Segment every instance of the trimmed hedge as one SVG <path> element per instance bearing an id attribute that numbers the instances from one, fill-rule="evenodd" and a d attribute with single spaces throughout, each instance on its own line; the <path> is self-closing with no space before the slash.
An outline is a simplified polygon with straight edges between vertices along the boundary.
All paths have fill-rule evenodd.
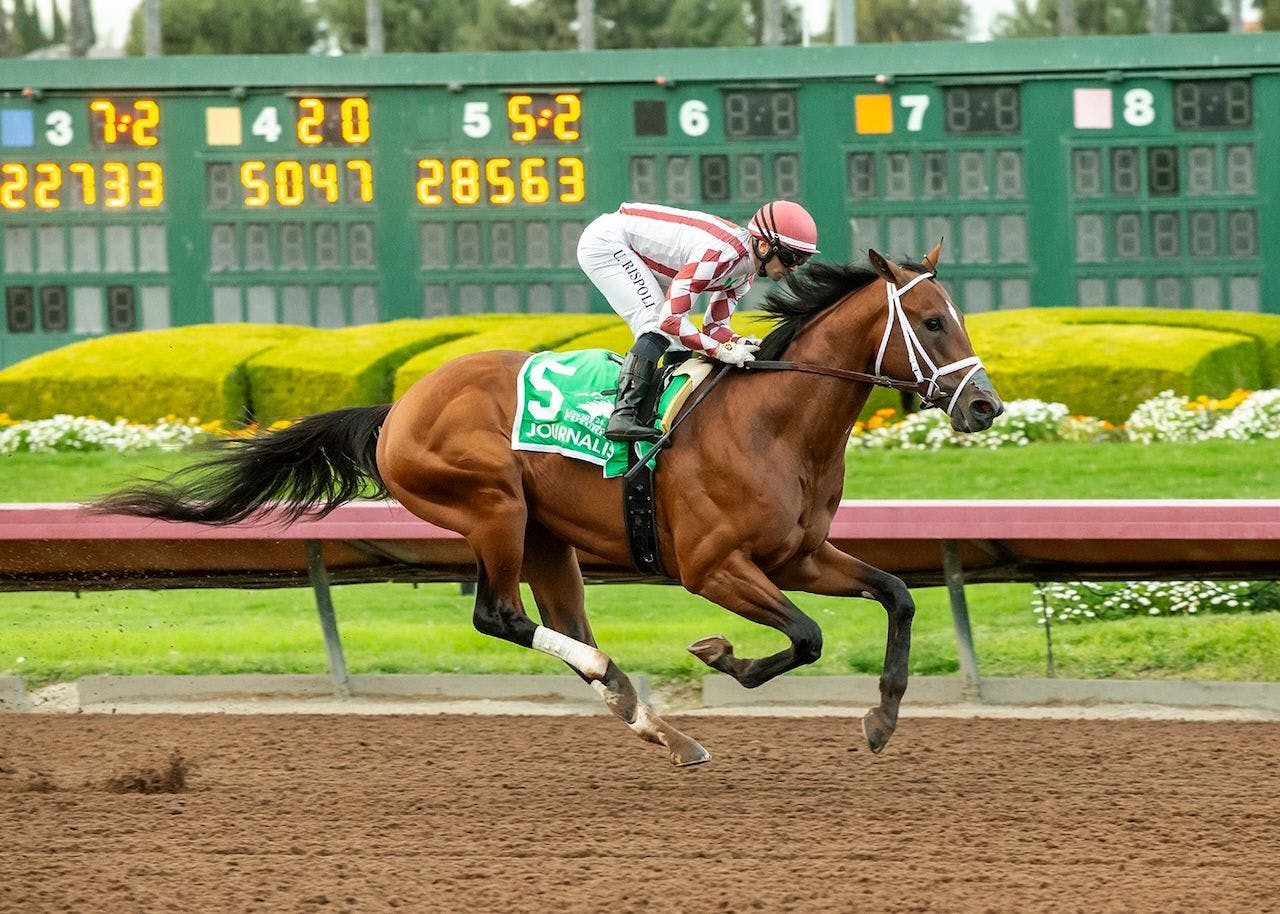
<path id="1" fill-rule="evenodd" d="M 1006 399 L 1033 398 L 1064 403 L 1074 412 L 1119 422 L 1125 420 L 1137 404 L 1167 388 L 1186 395 L 1224 396 L 1239 387 L 1259 388 L 1266 378 L 1257 337 L 1233 332 L 1162 324 L 1171 313 L 1153 310 L 1130 315 L 1105 309 L 1031 309 L 1020 311 L 984 313 L 967 318 L 971 338 L 1000 394 Z M 1133 318 L 1147 313 L 1148 323 L 1105 320 L 1114 313 Z M 1280 318 L 1270 318 L 1279 326 Z"/>
<path id="2" fill-rule="evenodd" d="M 509 317 L 492 329 L 434 347 L 408 360 L 395 372 L 393 398 L 399 398 L 419 379 L 454 358 L 474 352 L 490 350 L 520 350 L 537 351 L 590 348 L 580 344 L 581 340 L 603 328 L 621 323 L 615 315 L 542 315 Z"/>
<path id="3" fill-rule="evenodd" d="M 0 411 L 21 419 L 38 419 L 64 413 L 113 419 L 121 416 L 135 421 L 150 422 L 167 415 L 235 421 L 245 418 L 250 402 L 246 362 L 270 348 L 295 346 L 324 335 L 326 331 L 296 326 L 249 324 L 216 324 L 109 335 L 76 343 L 34 356 L 0 371 Z"/>
<path id="4" fill-rule="evenodd" d="M 332 330 L 290 347 L 278 347 L 255 356 L 247 365 L 251 401 L 256 419 L 265 422 L 351 406 L 387 403 L 393 399 L 394 373 L 403 363 L 425 350 L 492 330 L 501 317 L 497 315 L 450 316 L 430 320 L 408 319 Z"/>
<path id="5" fill-rule="evenodd" d="M 1054 308 L 1037 310 L 1031 313 L 1059 315 L 1066 324 L 1150 324 L 1171 327 L 1184 327 L 1240 334 L 1252 338 L 1258 347 L 1258 357 L 1262 386 L 1269 388 L 1280 386 L 1280 316 L 1269 314 L 1255 314 L 1236 312 L 1177 310 L 1162 310 L 1135 308 Z"/>
<path id="6" fill-rule="evenodd" d="M 106 336 L 45 353 L 0 371 L 0 411 L 22 419 L 37 419 L 63 412 L 148 422 L 167 414 L 230 421 L 242 420 L 251 408 L 261 421 L 395 399 L 420 377 L 458 356 L 487 349 L 531 350 L 603 348 L 625 353 L 633 341 L 629 328 L 614 315 L 485 315 L 399 321 L 333 330 L 271 325 L 219 324 Z M 972 315 L 967 319 L 973 341 L 1001 395 L 1007 399 L 1036 398 L 1064 403 L 1076 412 L 1122 422 L 1137 403 L 1167 388 L 1184 395 L 1224 396 L 1238 387 L 1280 386 L 1280 316 L 1221 312 L 1048 308 Z M 764 337 L 773 325 L 758 311 L 734 315 L 736 332 Z M 876 389 L 865 412 L 901 404 L 897 392 Z"/>

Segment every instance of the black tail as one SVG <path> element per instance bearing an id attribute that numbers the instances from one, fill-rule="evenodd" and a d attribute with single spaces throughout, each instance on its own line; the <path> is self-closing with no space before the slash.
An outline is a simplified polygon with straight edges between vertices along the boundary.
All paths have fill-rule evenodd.
<path id="1" fill-rule="evenodd" d="M 89 505 L 96 513 L 116 513 L 178 521 L 192 521 L 214 525 L 238 523 L 276 502 L 279 514 L 291 522 L 305 515 L 323 516 L 360 495 L 383 497 L 389 494 L 376 469 L 377 434 L 391 407 L 381 405 L 343 409 L 309 416 L 285 428 L 242 439 L 221 439 L 211 449 L 216 453 L 161 480 L 109 494 Z"/>

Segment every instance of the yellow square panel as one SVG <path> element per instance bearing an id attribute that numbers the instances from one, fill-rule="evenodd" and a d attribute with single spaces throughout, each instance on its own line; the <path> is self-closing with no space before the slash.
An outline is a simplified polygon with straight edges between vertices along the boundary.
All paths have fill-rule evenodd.
<path id="1" fill-rule="evenodd" d="M 855 129 L 857 134 L 891 134 L 893 130 L 892 107 L 892 95 L 880 94 L 867 95 L 861 94 L 855 96 Z"/>
<path id="2" fill-rule="evenodd" d="M 210 146 L 235 146 L 242 144 L 242 128 L 241 109 L 237 107 L 206 107 L 206 143 Z"/>

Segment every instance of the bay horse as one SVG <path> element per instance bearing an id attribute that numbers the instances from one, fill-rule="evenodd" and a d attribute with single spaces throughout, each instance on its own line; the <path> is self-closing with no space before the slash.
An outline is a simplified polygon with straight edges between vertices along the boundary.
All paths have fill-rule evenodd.
<path id="1" fill-rule="evenodd" d="M 771 293 L 763 307 L 778 323 L 761 344 L 760 365 L 794 370 L 731 370 L 692 412 L 688 406 L 659 462 L 654 488 L 662 565 L 687 590 L 787 636 L 789 647 L 762 659 L 739 658 L 724 636 L 705 637 L 688 647 L 702 662 L 751 688 L 820 657 L 823 632 L 782 591 L 868 598 L 882 604 L 889 618 L 879 703 L 861 721 L 870 748 L 878 753 L 892 736 L 907 683 L 913 599 L 903 581 L 838 550 L 826 539 L 842 493 L 847 439 L 874 382 L 911 390 L 947 412 L 956 431 L 988 429 L 1003 407 L 971 345 L 961 315 L 935 277 L 940 243 L 917 264 L 899 265 L 869 250 L 870 268 L 814 263 Z M 324 514 L 360 494 L 392 495 L 417 517 L 462 534 L 478 562 L 474 625 L 481 632 L 558 657 L 597 690 L 610 710 L 643 739 L 664 746 L 673 765 L 697 765 L 711 758 L 701 745 L 663 720 L 639 698 L 629 678 L 597 645 L 584 609 L 584 586 L 575 546 L 622 567 L 634 567 L 623 524 L 622 480 L 603 478 L 599 466 L 549 453 L 512 450 L 517 374 L 530 353 L 491 350 L 459 357 L 421 379 L 393 404 L 348 408 L 305 417 L 290 426 L 253 437 L 220 441 L 218 453 L 163 480 L 110 494 L 93 504 L 98 511 L 222 525 L 251 520 L 269 508 L 288 519 Z M 532 621 L 522 604 L 520 581 L 529 584 L 542 621 Z"/>

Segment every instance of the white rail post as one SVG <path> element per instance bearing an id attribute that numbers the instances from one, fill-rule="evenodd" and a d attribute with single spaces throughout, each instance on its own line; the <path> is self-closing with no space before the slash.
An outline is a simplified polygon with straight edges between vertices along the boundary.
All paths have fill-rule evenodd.
<path id="1" fill-rule="evenodd" d="M 314 592 L 328 658 L 328 662 L 335 695 L 339 698 L 349 698 L 351 694 L 350 683 L 330 592 L 328 575 L 323 560 L 320 542 L 308 539 L 305 543 L 310 582 Z"/>
<path id="2" fill-rule="evenodd" d="M 956 540 L 943 540 L 941 546 L 944 576 L 949 594 L 960 669 L 964 680 L 963 690 L 966 698 L 981 699 L 981 694 L 977 660 L 971 630 L 964 585 L 964 575 Z"/>

